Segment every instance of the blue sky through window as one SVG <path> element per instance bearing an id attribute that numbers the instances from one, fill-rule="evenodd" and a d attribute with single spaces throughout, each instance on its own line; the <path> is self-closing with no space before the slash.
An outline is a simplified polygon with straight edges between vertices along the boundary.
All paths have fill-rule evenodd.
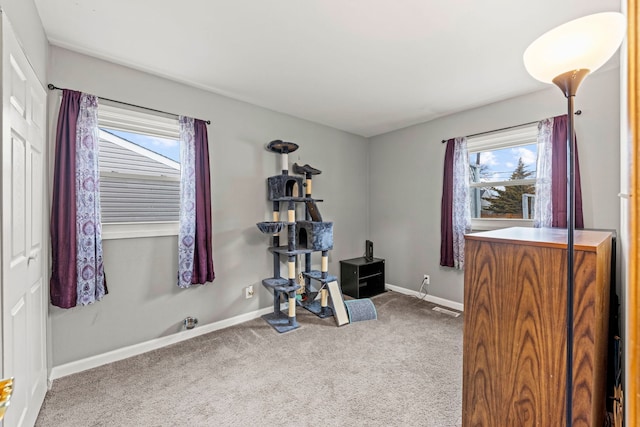
<path id="1" fill-rule="evenodd" d="M 484 167 L 481 174 L 480 181 L 484 182 L 495 181 L 508 181 L 518 164 L 518 160 L 521 158 L 527 171 L 536 171 L 537 151 L 537 144 L 530 144 L 528 145 L 520 146 L 469 154 L 469 160 L 471 165 L 477 164 L 477 155 L 480 154 L 480 164 Z"/>
<path id="2" fill-rule="evenodd" d="M 155 152 L 179 163 L 180 161 L 180 145 L 179 141 L 158 137 L 116 130 L 112 129 L 104 128 L 104 130 L 135 144 Z"/>

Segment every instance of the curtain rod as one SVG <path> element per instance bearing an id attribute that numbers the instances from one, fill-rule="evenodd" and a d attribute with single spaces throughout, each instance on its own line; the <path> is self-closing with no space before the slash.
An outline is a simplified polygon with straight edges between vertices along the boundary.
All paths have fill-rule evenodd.
<path id="1" fill-rule="evenodd" d="M 517 125 L 492 130 L 483 132 L 481 132 L 465 136 L 468 137 L 466 138 L 478 136 L 491 133 L 496 132 L 507 130 L 515 128 L 532 124 L 540 122 L 538 121 L 533 121 L 531 122 L 525 123 Z M 578 110 L 573 114 L 577 115 L 581 115 L 583 111 L 579 110 Z M 448 141 L 444 139 L 440 142 L 445 143 Z"/>
<path id="2" fill-rule="evenodd" d="M 116 103 L 133 107 L 140 108 L 146 110 L 164 114 L 167 114 L 172 116 L 179 117 L 179 115 L 172 113 L 143 106 L 115 100 L 98 96 L 99 99 Z M 63 90 L 63 88 L 57 87 L 52 84 L 48 84 L 47 86 L 49 90 Z M 206 124 L 210 125 L 212 121 L 208 120 L 203 120 Z"/>

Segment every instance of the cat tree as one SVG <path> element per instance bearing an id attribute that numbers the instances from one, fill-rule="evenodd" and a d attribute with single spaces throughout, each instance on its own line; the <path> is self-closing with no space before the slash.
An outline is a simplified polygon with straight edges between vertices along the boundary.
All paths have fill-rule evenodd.
<path id="1" fill-rule="evenodd" d="M 272 245 L 269 249 L 273 254 L 273 277 L 262 280 L 262 285 L 273 291 L 274 311 L 262 317 L 278 332 L 286 332 L 299 327 L 296 317 L 296 306 L 300 305 L 322 318 L 332 316 L 337 312 L 336 318 L 339 325 L 348 323 L 341 292 L 336 277 L 328 274 L 328 251 L 333 249 L 333 222 L 323 222 L 317 204 L 320 200 L 312 198 L 312 175 L 318 175 L 322 172 L 307 164 L 303 166 L 293 164 L 293 172 L 305 176 L 304 184 L 302 177 L 289 175 L 288 154 L 297 150 L 299 146 L 292 142 L 273 140 L 265 147 L 269 151 L 280 154 L 282 167 L 281 174 L 267 178 L 268 196 L 273 205 L 273 220 L 257 223 L 258 228 L 264 233 L 272 235 Z M 304 286 L 296 282 L 296 257 L 304 255 Z M 321 271 L 311 270 L 311 256 L 313 252 L 321 252 Z M 287 256 L 287 278 L 280 277 L 280 256 Z M 297 220 L 296 215 L 296 203 L 303 203 L 305 213 L 304 220 Z M 288 311 L 285 315 L 280 309 L 281 297 L 286 295 L 288 299 Z M 279 233 L 286 228 L 287 234 L 286 245 L 281 245 Z M 287 207 L 286 221 L 282 221 L 280 217 L 281 204 Z M 330 292 L 333 307 L 329 306 L 329 292 Z M 300 299 L 295 296 L 301 290 Z M 320 301 L 315 299 L 320 293 Z"/>

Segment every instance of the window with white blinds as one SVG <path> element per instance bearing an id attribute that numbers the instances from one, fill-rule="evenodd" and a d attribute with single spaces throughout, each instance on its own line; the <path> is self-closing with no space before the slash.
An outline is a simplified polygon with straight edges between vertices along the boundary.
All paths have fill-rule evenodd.
<path id="1" fill-rule="evenodd" d="M 142 112 L 129 110 L 109 105 L 100 105 L 98 114 L 100 131 L 99 139 L 100 198 L 103 229 L 106 238 L 117 238 L 174 234 L 173 229 L 177 230 L 180 202 L 180 151 L 178 123 L 176 119 L 157 116 Z M 147 230 L 143 234 L 131 232 L 142 229 Z M 110 225 L 119 225 L 119 229 Z"/>

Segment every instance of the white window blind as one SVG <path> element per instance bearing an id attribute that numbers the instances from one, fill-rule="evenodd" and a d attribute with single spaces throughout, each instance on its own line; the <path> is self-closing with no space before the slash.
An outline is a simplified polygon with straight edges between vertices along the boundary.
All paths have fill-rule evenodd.
<path id="1" fill-rule="evenodd" d="M 150 114 L 134 108 L 126 108 L 113 104 L 108 101 L 101 101 L 98 112 L 99 124 L 102 127 L 136 133 L 178 140 L 179 138 L 179 125 L 176 117 L 165 117 L 158 114 Z"/>
<path id="2" fill-rule="evenodd" d="M 478 152 L 494 150 L 503 148 L 512 147 L 537 143 L 538 127 L 538 122 L 521 126 L 516 128 L 493 132 L 467 138 L 467 147 L 469 152 Z"/>

